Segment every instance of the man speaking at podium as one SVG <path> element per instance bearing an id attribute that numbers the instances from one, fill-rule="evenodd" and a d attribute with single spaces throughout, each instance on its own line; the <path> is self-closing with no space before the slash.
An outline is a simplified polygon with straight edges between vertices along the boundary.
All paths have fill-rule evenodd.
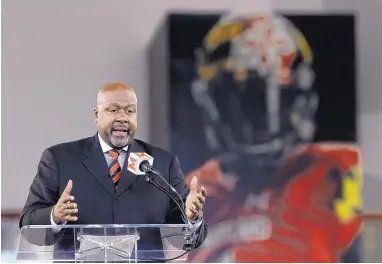
<path id="1" fill-rule="evenodd" d="M 137 127 L 137 98 L 133 89 L 125 84 L 117 82 L 108 84 L 98 92 L 97 106 L 94 110 L 94 121 L 97 125 L 98 133 L 92 137 L 81 139 L 77 141 L 60 144 L 47 148 L 43 153 L 25 205 L 22 211 L 19 224 L 20 228 L 29 225 L 53 225 L 57 226 L 54 232 L 59 232 L 61 225 L 69 224 L 183 224 L 181 210 L 167 195 L 146 181 L 144 175 L 138 175 L 127 169 L 130 153 L 146 153 L 154 158 L 154 167 L 161 175 L 181 196 L 185 203 L 187 218 L 197 229 L 196 247 L 200 246 L 207 234 L 207 226 L 202 219 L 202 209 L 206 196 L 205 187 L 198 188 L 196 176 L 188 189 L 184 180 L 184 176 L 177 157 L 166 151 L 134 138 Z M 160 234 L 150 234 L 148 238 L 151 246 L 161 246 L 161 239 Z M 62 239 L 56 247 L 65 248 L 66 242 Z"/>

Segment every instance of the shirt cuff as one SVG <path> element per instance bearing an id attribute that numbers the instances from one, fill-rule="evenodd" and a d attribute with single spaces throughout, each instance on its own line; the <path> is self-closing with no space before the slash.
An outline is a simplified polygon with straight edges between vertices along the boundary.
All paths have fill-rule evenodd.
<path id="1" fill-rule="evenodd" d="M 202 223 L 202 219 L 197 222 L 192 225 L 197 229 L 199 229 L 200 228 Z"/>
<path id="2" fill-rule="evenodd" d="M 199 214 L 195 222 L 192 223 L 193 225 L 197 230 L 198 232 L 202 224 L 203 220 L 203 213 L 202 213 L 200 214 Z"/>
<path id="3" fill-rule="evenodd" d="M 60 225 L 65 225 L 67 222 L 66 221 L 59 224 L 59 225 L 54 222 L 53 218 L 53 214 L 54 206 L 51 211 L 50 218 L 50 222 L 53 227 L 52 228 L 53 232 L 58 233 L 61 229 L 62 228 L 58 226 Z"/>

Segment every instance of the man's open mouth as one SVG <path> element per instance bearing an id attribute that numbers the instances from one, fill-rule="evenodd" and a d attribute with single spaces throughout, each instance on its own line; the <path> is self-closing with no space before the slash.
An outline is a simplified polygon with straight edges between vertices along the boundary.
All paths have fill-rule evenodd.
<path id="1" fill-rule="evenodd" d="M 113 128 L 112 133 L 116 136 L 127 136 L 125 135 L 129 134 L 129 129 L 127 128 Z"/>

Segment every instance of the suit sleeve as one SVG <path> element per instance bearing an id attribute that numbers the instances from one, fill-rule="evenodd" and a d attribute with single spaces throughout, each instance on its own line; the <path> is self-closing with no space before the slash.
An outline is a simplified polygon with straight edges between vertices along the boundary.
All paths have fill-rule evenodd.
<path id="1" fill-rule="evenodd" d="M 190 191 L 188 187 L 185 182 L 183 171 L 181 170 L 179 161 L 177 157 L 173 155 L 173 157 L 170 167 L 169 177 L 170 183 L 181 196 L 185 204 L 186 199 Z M 175 203 L 176 202 L 170 201 L 170 209 L 167 215 L 167 223 L 182 224 L 184 223 L 181 216 L 181 212 Z M 194 247 L 199 247 L 205 239 L 207 235 L 207 225 L 204 220 L 203 220 L 199 230 L 196 242 Z"/>
<path id="2" fill-rule="evenodd" d="M 30 187 L 29 193 L 24 207 L 21 213 L 19 224 L 20 228 L 30 225 L 50 225 L 50 215 L 54 205 L 56 204 L 59 198 L 59 190 L 58 167 L 54 154 L 50 149 L 46 149 L 43 153 L 39 163 L 37 173 Z M 49 235 L 50 231 L 46 230 L 30 228 L 30 229 L 23 230 L 23 234 L 26 239 L 33 244 L 43 245 L 52 244 L 53 242 L 49 237 L 54 238 Z"/>

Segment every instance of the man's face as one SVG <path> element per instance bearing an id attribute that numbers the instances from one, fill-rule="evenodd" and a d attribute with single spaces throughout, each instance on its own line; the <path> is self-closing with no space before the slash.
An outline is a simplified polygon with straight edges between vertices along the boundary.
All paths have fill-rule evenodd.
<path id="1" fill-rule="evenodd" d="M 94 111 L 94 117 L 101 137 L 109 146 L 117 148 L 123 148 L 132 142 L 137 128 L 137 101 L 135 93 L 130 90 L 124 90 L 109 91 L 99 94 L 97 107 Z"/>

